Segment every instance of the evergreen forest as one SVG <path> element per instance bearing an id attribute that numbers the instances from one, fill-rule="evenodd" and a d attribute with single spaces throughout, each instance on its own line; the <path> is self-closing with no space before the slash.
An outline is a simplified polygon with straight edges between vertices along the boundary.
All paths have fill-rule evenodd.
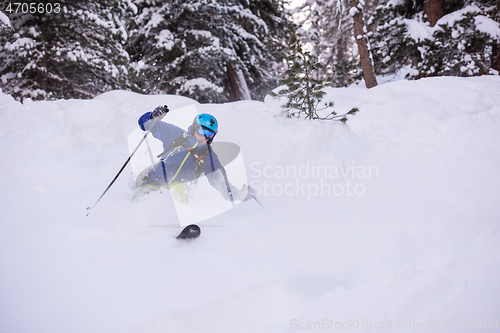
<path id="1" fill-rule="evenodd" d="M 302 77 L 301 69 L 322 86 L 342 87 L 364 80 L 368 89 L 377 85 L 376 76 L 403 73 L 408 80 L 434 76 L 463 76 L 498 75 L 500 71 L 500 0 L 310 0 L 294 2 L 279 0 L 101 0 L 91 1 L 61 0 L 30 3 L 2 1 L 0 9 L 0 89 L 18 99 L 48 100 L 77 98 L 86 100 L 109 90 L 120 89 L 147 94 L 172 94 L 190 97 L 201 103 L 222 103 L 240 100 L 262 100 L 285 79 L 297 49 L 306 50 L 314 67 L 295 66 L 294 77 Z"/>

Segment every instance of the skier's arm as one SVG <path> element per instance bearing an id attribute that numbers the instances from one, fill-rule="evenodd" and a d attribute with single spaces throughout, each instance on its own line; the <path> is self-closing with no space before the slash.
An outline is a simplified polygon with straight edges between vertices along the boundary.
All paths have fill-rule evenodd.
<path id="1" fill-rule="evenodd" d="M 239 201 L 244 200 L 247 196 L 248 192 L 248 188 L 244 185 L 242 189 L 239 189 L 231 184 L 227 178 L 227 175 L 224 168 L 220 163 L 216 154 L 210 151 L 210 158 L 206 161 L 207 165 L 205 167 L 206 171 L 205 173 L 211 185 L 222 195 L 225 200 L 231 200 L 230 194 L 234 199 Z"/>
<path id="2" fill-rule="evenodd" d="M 153 124 L 157 117 L 159 121 L 151 128 L 152 135 L 157 139 L 163 142 L 164 148 L 168 146 L 172 140 L 182 134 L 183 130 L 174 125 L 166 123 L 160 120 L 165 116 L 166 112 L 160 112 L 159 109 L 165 110 L 166 106 L 164 107 L 158 107 L 152 112 L 147 112 L 140 117 L 138 121 L 140 128 L 144 131 L 148 130 Z"/>
<path id="3" fill-rule="evenodd" d="M 151 132 L 153 136 L 163 142 L 165 138 L 169 138 L 170 137 L 168 128 L 165 123 L 161 121 L 157 121 L 155 125 L 151 128 Z M 143 131 L 146 131 L 150 129 L 154 122 L 154 118 L 151 118 L 151 116 L 152 112 L 147 112 L 140 117 L 138 122 L 140 127 Z"/>
<path id="4" fill-rule="evenodd" d="M 245 199 L 248 193 L 248 189 L 247 186 L 243 186 L 243 188 L 239 189 L 231 184 L 225 177 L 225 171 L 222 167 L 222 169 L 218 169 L 214 172 L 207 174 L 207 177 L 210 183 L 222 196 L 226 200 L 231 200 L 230 196 L 230 192 L 234 200 L 240 201 Z"/>

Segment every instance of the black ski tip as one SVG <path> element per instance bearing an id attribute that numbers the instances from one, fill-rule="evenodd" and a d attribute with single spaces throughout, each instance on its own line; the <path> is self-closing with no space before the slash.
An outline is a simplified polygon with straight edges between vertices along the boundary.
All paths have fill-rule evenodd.
<path id="1" fill-rule="evenodd" d="M 194 224 L 191 224 L 184 228 L 180 234 L 175 238 L 180 239 L 194 239 L 199 237 L 201 233 L 201 231 L 200 227 Z"/>

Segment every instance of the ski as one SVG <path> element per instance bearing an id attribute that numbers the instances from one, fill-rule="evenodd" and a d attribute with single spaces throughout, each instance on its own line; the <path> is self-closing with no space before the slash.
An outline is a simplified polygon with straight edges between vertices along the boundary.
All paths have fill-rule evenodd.
<path id="1" fill-rule="evenodd" d="M 199 237 L 201 233 L 201 230 L 199 226 L 194 224 L 191 224 L 184 228 L 181 232 L 176 238 L 179 239 L 195 239 Z"/>

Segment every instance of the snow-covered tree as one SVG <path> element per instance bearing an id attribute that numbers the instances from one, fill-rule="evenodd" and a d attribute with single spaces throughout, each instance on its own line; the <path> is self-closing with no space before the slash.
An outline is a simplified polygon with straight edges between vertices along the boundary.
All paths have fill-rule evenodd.
<path id="1" fill-rule="evenodd" d="M 6 11 L 14 29 L 1 28 L 0 33 L 0 84 L 3 91 L 21 99 L 28 97 L 35 99 L 70 98 L 88 98 L 111 89 L 128 87 L 129 57 L 123 46 L 127 39 L 127 33 L 122 19 L 126 10 L 134 10 L 130 1 L 106 0 L 90 2 L 67 1 L 52 3 L 44 3 L 27 11 L 13 3 Z"/>
<path id="2" fill-rule="evenodd" d="M 370 37 L 373 51 L 375 69 L 378 74 L 382 74 L 395 73 L 416 57 L 418 39 L 412 37 L 409 33 L 409 26 L 405 23 L 410 23 L 413 18 L 417 17 L 416 22 L 423 20 L 423 7 L 421 2 L 414 2 L 409 0 L 401 1 L 392 1 L 390 0 L 377 7 L 373 15 L 370 19 L 370 24 L 375 22 L 376 28 Z"/>
<path id="3" fill-rule="evenodd" d="M 225 0 L 221 1 L 203 0 L 175 0 L 167 2 L 156 0 L 136 0 L 140 12 L 131 24 L 131 42 L 128 47 L 128 51 L 134 63 L 134 67 L 142 72 L 138 84 L 144 92 L 178 94 L 190 97 L 202 102 L 224 102 L 242 99 L 262 99 L 277 83 L 277 66 L 285 54 L 286 46 L 285 36 L 289 25 L 283 14 L 283 10 L 278 1 L 268 0 Z"/>
<path id="4" fill-rule="evenodd" d="M 370 44 L 368 38 L 368 32 L 365 22 L 365 14 L 371 8 L 372 2 L 361 0 L 307 0 L 304 4 L 292 11 L 300 27 L 299 31 L 303 44 L 311 46 L 313 53 L 326 68 L 319 73 L 322 78 L 328 79 L 333 86 L 346 86 L 353 82 L 362 79 L 364 75 L 369 88 L 376 85 L 376 81 L 373 71 L 372 57 L 370 53 Z"/>
<path id="5" fill-rule="evenodd" d="M 304 45 L 310 46 L 313 55 L 318 57 L 318 61 L 325 67 L 318 72 L 319 78 L 324 80 L 331 81 L 333 86 L 345 86 L 353 82 L 353 79 L 356 75 L 358 61 L 353 54 L 354 38 L 352 18 L 349 14 L 350 5 L 348 0 L 309 0 L 300 6 L 292 10 L 292 14 L 296 17 L 297 23 L 300 27 L 298 32 Z"/>
<path id="6" fill-rule="evenodd" d="M 410 0 L 398 1 L 391 0 L 378 7 L 372 19 L 377 22 L 378 26 L 372 37 L 373 41 L 376 70 L 380 73 L 392 73 L 409 64 L 413 70 L 407 77 L 412 78 L 447 75 L 456 76 L 469 76 L 487 74 L 498 74 L 494 48 L 500 43 L 500 27 L 498 21 L 495 21 L 495 3 L 489 0 L 481 1 L 474 0 L 467 2 L 442 2 L 442 8 L 437 2 L 432 5 L 437 8 L 430 18 L 428 3 L 414 2 Z"/>

